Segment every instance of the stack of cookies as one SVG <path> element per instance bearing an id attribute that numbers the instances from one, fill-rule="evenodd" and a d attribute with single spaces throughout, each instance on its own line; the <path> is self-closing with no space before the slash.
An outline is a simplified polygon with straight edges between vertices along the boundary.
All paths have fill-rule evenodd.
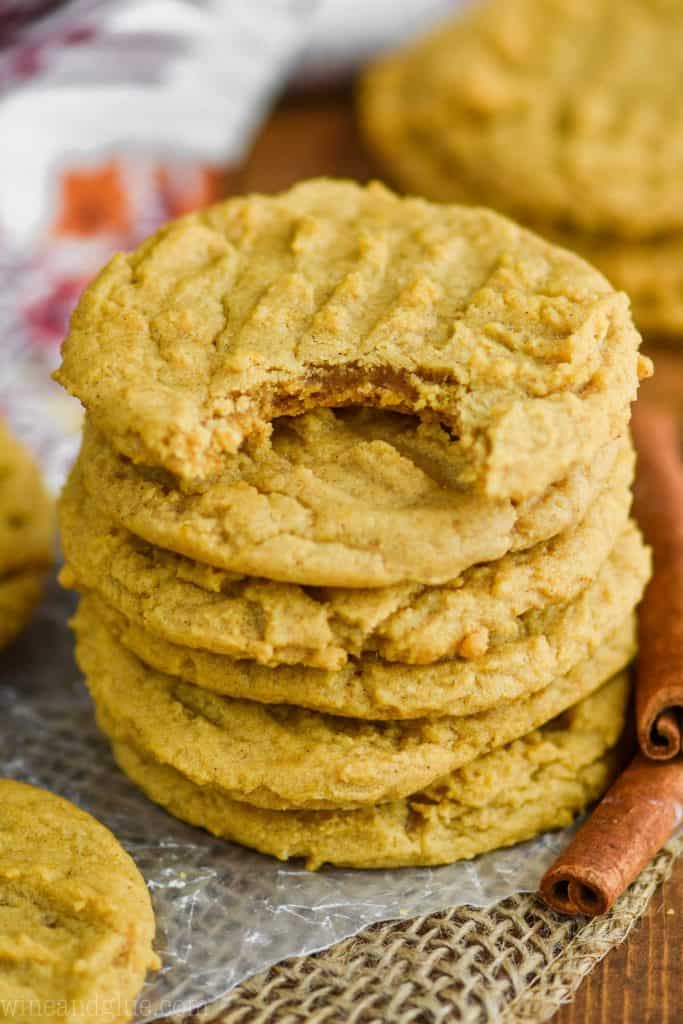
<path id="1" fill-rule="evenodd" d="M 152 798 L 179 817 L 278 857 L 359 866 L 445 863 L 523 839 L 566 822 L 604 790 L 613 769 L 628 696 L 627 667 L 635 651 L 634 610 L 649 574 L 649 555 L 629 514 L 634 458 L 627 425 L 639 378 L 649 373 L 625 299 L 586 263 L 490 212 L 397 198 L 382 187 L 317 180 L 275 197 L 239 197 L 167 226 L 133 254 L 117 256 L 86 291 L 75 314 L 58 378 L 88 409 L 82 449 L 60 502 L 65 584 L 83 595 L 75 621 L 78 655 L 103 729 L 123 770 Z"/>
<path id="2" fill-rule="evenodd" d="M 484 0 L 460 18 L 371 69 L 361 90 L 360 117 L 368 140 L 390 178 L 401 187 L 436 200 L 483 203 L 515 217 L 562 244 L 582 253 L 632 296 L 637 325 L 654 336 L 683 337 L 683 4 L 630 0 Z"/>

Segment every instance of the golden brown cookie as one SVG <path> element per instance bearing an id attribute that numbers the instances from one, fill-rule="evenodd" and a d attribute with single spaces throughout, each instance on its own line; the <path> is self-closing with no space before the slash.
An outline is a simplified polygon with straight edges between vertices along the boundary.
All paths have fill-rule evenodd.
<path id="1" fill-rule="evenodd" d="M 33 460 L 20 442 L 14 438 L 0 419 L 0 577 L 30 568 L 43 569 L 50 563 L 52 556 L 53 534 L 52 506 L 43 486 L 39 472 Z"/>
<path id="2" fill-rule="evenodd" d="M 0 1014 L 1 1020 L 55 1024 L 83 1024 L 90 1021 L 106 1024 L 121 1024 L 134 1016 L 135 1000 L 148 970 L 160 967 L 152 948 L 155 928 L 154 917 L 146 885 L 135 864 L 108 829 L 69 802 L 42 789 L 6 779 L 0 779 L 0 1007 L 16 1007 Z"/>
<path id="3" fill-rule="evenodd" d="M 26 450 L 0 421 L 0 648 L 9 643 L 24 626 L 40 598 L 42 579 L 53 558 L 53 513 L 52 504 L 43 486 L 38 469 Z"/>
<path id="4" fill-rule="evenodd" d="M 31 569 L 24 572 L 16 572 L 0 579 L 0 648 L 7 646 L 21 631 L 29 620 L 42 595 L 44 583 L 44 572 Z"/>
<path id="5" fill-rule="evenodd" d="M 200 491 L 185 492 L 159 471 L 144 471 L 119 454 L 87 423 L 79 462 L 85 489 L 111 518 L 150 543 L 231 572 L 308 585 L 339 587 L 376 587 L 406 582 L 437 584 L 451 581 L 475 563 L 497 560 L 509 551 L 528 548 L 576 524 L 614 472 L 617 457 L 630 442 L 625 436 L 604 446 L 590 465 L 578 467 L 539 497 L 518 503 L 475 495 L 461 482 L 458 449 L 442 428 L 400 415 L 368 409 L 322 410 L 276 421 L 271 438 L 225 459 L 223 473 Z"/>
<path id="6" fill-rule="evenodd" d="M 624 672 L 541 728 L 476 760 L 422 791 L 402 800 L 356 810 L 338 811 L 271 811 L 232 800 L 214 785 L 198 786 L 176 770 L 153 759 L 131 742 L 114 741 L 113 749 L 120 766 L 149 797 L 183 820 L 282 859 L 304 857 L 310 869 L 328 862 L 345 866 L 378 868 L 449 863 L 530 838 L 538 833 L 569 824 L 576 815 L 604 792 L 613 775 L 617 759 L 613 749 L 623 728 L 629 685 Z"/>
<path id="7" fill-rule="evenodd" d="M 508 554 L 495 562 L 473 567 L 440 588 L 407 583 L 373 590 L 314 588 L 240 576 L 199 563 L 146 543 L 102 512 L 83 486 L 80 466 L 75 466 L 58 502 L 61 538 L 66 564 L 60 575 L 61 584 L 84 591 L 92 590 L 142 630 L 168 642 L 269 665 L 294 664 L 329 670 L 340 670 L 350 657 L 375 651 L 388 661 L 422 665 L 450 657 L 477 658 L 499 644 L 521 638 L 527 631 L 527 620 L 534 611 L 575 600 L 597 574 L 627 523 L 634 454 L 626 447 L 620 454 L 613 475 L 576 527 L 524 551 Z M 224 689 L 237 697 L 250 694 Z"/>
<path id="8" fill-rule="evenodd" d="M 650 573 L 650 554 L 632 522 L 623 533 L 596 577 L 574 601 L 528 613 L 521 636 L 472 659 L 455 658 L 420 667 L 387 662 L 370 653 L 351 660 L 339 670 L 327 671 L 295 665 L 269 666 L 172 644 L 134 623 L 93 594 L 83 599 L 84 615 L 99 617 L 117 640 L 149 666 L 192 683 L 214 693 L 269 704 L 288 704 L 347 717 L 373 719 L 410 719 L 423 716 L 472 715 L 536 692 L 592 655 L 638 604 Z"/>
<path id="9" fill-rule="evenodd" d="M 360 113 L 367 137 L 389 172 L 402 187 L 444 202 L 475 199 L 527 222 L 628 239 L 649 239 L 683 230 L 683 90 L 683 8 L 674 0 L 552 0 L 485 0 L 460 17 L 378 63 L 368 74 L 361 90 Z"/>
<path id="10" fill-rule="evenodd" d="M 627 664 L 634 652 L 633 625 L 631 618 L 585 662 L 530 697 L 503 704 L 479 716 L 386 722 L 370 722 L 324 715 L 294 707 L 265 705 L 218 696 L 147 667 L 118 643 L 98 618 L 82 606 L 75 620 L 77 655 L 102 725 L 117 741 L 133 743 L 153 758 L 173 767 L 199 785 L 215 785 L 229 797 L 271 809 L 355 807 L 403 798 L 492 749 L 518 738 L 578 701 Z"/>
<path id="11" fill-rule="evenodd" d="M 435 205 L 416 199 L 400 199 L 382 187 L 324 180 L 307 181 L 280 195 L 239 197 L 166 226 L 131 255 L 117 255 L 85 292 L 74 315 L 57 379 L 85 404 L 92 421 L 116 448 L 138 463 L 164 467 L 188 482 L 223 471 L 223 454 L 236 451 L 246 437 L 265 435 L 273 418 L 323 406 L 370 405 L 403 411 L 446 424 L 457 441 L 465 480 L 474 489 L 489 496 L 519 499 L 540 493 L 624 431 L 640 375 L 649 373 L 625 300 L 591 266 L 488 211 Z"/>

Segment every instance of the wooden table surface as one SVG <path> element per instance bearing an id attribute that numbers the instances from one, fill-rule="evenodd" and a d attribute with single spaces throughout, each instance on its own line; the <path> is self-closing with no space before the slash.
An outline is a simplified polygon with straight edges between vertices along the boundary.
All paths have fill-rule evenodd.
<path id="1" fill-rule="evenodd" d="M 657 893 L 645 917 L 635 927 L 627 941 L 606 957 L 584 982 L 574 1002 L 554 1015 L 553 1024 L 683 1024 L 683 861 L 679 862 L 671 878 Z M 244 165 L 229 175 L 227 183 L 229 192 L 272 191 L 287 187 L 298 179 L 324 174 L 349 177 L 364 181 L 372 176 L 372 165 L 355 130 L 350 96 L 342 92 L 324 95 L 292 97 L 282 102 L 265 125 Z M 655 353 L 659 369 L 655 378 L 644 386 L 648 392 L 683 413 L 683 348 L 679 357 L 672 353 Z"/>

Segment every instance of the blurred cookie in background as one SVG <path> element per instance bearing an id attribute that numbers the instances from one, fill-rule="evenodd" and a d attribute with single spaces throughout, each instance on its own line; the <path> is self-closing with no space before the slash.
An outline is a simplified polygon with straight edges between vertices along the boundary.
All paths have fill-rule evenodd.
<path id="1" fill-rule="evenodd" d="M 678 3 L 644 3 L 639 0 L 578 0 L 572 3 L 537 0 L 490 0 L 371 68 L 363 80 L 359 100 L 360 118 L 366 138 L 390 179 L 403 188 L 437 200 L 486 203 L 532 225 L 536 230 L 586 255 L 631 296 L 638 325 L 651 336 L 673 339 L 683 334 L 683 279 L 679 268 L 683 234 L 683 9 Z"/>
<path id="2" fill-rule="evenodd" d="M 25 449 L 10 433 L 0 419 L 0 647 L 6 646 L 23 628 L 40 599 L 44 575 L 53 558 L 53 527 L 52 504 L 43 486 L 38 469 Z"/>

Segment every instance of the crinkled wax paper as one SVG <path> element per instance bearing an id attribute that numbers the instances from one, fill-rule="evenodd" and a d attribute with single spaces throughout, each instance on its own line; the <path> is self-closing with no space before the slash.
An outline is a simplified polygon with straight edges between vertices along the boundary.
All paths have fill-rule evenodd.
<path id="1" fill-rule="evenodd" d="M 357 871 L 326 868 L 314 874 L 214 838 L 176 820 L 147 800 L 117 769 L 106 742 L 98 734 L 85 688 L 73 661 L 71 637 L 66 623 L 74 602 L 53 584 L 31 628 L 3 659 L 0 671 L 0 743 L 2 774 L 46 787 L 76 802 L 110 827 L 135 859 L 149 884 L 158 923 L 157 949 L 164 963 L 161 971 L 148 979 L 139 1003 L 140 1015 L 150 1020 L 167 1014 L 189 1011 L 217 999 L 241 980 L 287 957 L 318 951 L 378 921 L 411 917 L 461 904 L 484 906 L 519 891 L 535 889 L 543 871 L 567 840 L 567 833 L 557 833 L 467 862 L 435 869 Z"/>

